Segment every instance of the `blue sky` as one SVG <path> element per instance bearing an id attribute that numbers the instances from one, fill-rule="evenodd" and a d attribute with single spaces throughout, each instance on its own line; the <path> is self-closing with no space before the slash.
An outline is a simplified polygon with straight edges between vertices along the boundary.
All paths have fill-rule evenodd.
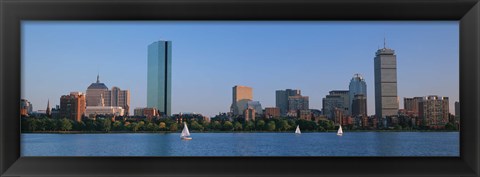
<path id="1" fill-rule="evenodd" d="M 422 21 L 375 22 L 369 21 L 343 22 L 309 21 L 298 22 L 226 21 L 148 21 L 113 22 L 101 21 L 22 21 L 22 97 L 32 102 L 35 110 L 45 110 L 48 98 L 51 105 L 59 104 L 60 96 L 73 91 L 85 92 L 87 87 L 96 80 L 97 73 L 100 73 L 100 80 L 110 88 L 114 86 L 131 91 L 131 108 L 146 106 L 147 46 L 156 40 L 172 40 L 172 113 L 185 112 L 195 112 L 210 116 L 228 111 L 231 103 L 232 88 L 235 84 L 253 87 L 254 100 L 259 101 L 263 107 L 275 107 L 275 90 L 291 88 L 301 90 L 303 96 L 310 96 L 310 109 L 321 109 L 321 99 L 332 90 L 347 90 L 350 80 L 355 73 L 363 74 L 367 84 L 368 114 L 374 114 L 374 80 L 373 59 L 378 48 L 383 46 L 384 36 L 388 48 L 394 49 L 397 55 L 398 77 L 398 93 L 400 100 L 400 108 L 403 108 L 403 97 L 435 95 L 450 97 L 450 113 L 454 112 L 454 103 L 459 97 L 459 27 L 457 21 L 430 22 Z"/>

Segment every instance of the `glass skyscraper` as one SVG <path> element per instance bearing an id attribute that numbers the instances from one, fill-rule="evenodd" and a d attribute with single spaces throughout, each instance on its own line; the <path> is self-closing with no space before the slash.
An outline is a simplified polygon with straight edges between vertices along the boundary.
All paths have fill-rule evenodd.
<path id="1" fill-rule="evenodd" d="M 153 43 L 148 46 L 148 57 L 147 80 L 147 107 L 151 108 L 155 108 L 159 111 L 167 115 L 171 115 L 171 67 L 172 69 L 171 48 L 172 44 L 171 41 L 158 41 Z"/>
<path id="2" fill-rule="evenodd" d="M 363 95 L 363 96 L 366 100 L 367 94 L 367 88 L 366 83 L 363 77 L 359 74 L 355 74 L 351 80 L 349 86 L 349 98 L 350 100 L 349 105 L 350 109 L 350 114 L 353 115 L 353 102 L 356 94 L 357 95 Z"/>

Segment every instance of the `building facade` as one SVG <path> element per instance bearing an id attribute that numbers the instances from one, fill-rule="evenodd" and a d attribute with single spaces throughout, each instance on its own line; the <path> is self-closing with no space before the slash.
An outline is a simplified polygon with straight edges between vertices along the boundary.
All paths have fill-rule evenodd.
<path id="1" fill-rule="evenodd" d="M 97 79 L 96 83 L 92 83 L 87 89 L 86 93 L 86 101 L 88 107 L 100 107 L 104 106 L 108 107 L 112 106 L 113 107 L 123 107 L 125 115 L 129 115 L 130 101 L 130 94 L 129 90 L 122 90 L 119 88 L 114 86 L 110 91 L 107 86 L 99 81 L 99 75 L 97 75 Z"/>
<path id="2" fill-rule="evenodd" d="M 253 89 L 250 87 L 237 85 L 232 88 L 232 104 L 230 108 L 230 109 L 234 116 L 235 115 L 242 115 L 244 111 L 247 107 L 248 103 L 249 102 L 253 100 Z"/>
<path id="3" fill-rule="evenodd" d="M 105 106 L 120 107 L 122 107 L 124 110 L 124 115 L 131 115 L 129 114 L 130 104 L 130 94 L 129 90 L 121 90 L 120 88 L 116 87 L 112 87 L 112 89 L 110 90 L 105 91 L 103 95 L 104 96 L 104 100 Z"/>
<path id="4" fill-rule="evenodd" d="M 322 99 L 322 112 L 328 119 L 333 120 L 334 118 L 335 110 L 338 109 L 342 111 L 344 115 L 348 115 L 349 113 L 349 91 L 347 90 L 334 90 L 329 92 L 329 95 L 326 95 L 326 97 Z"/>
<path id="5" fill-rule="evenodd" d="M 456 101 L 454 106 L 455 108 L 455 117 L 458 118 L 460 117 L 460 103 L 457 101 Z"/>
<path id="6" fill-rule="evenodd" d="M 309 98 L 308 96 L 304 96 L 298 95 L 296 96 L 289 96 L 288 99 L 288 111 L 309 110 Z"/>
<path id="7" fill-rule="evenodd" d="M 158 41 L 153 43 L 148 46 L 148 52 L 147 85 L 147 107 L 154 108 L 168 116 L 171 115 L 171 85 L 172 71 L 172 41 Z"/>
<path id="8" fill-rule="evenodd" d="M 247 108 L 251 108 L 255 109 L 256 114 L 263 114 L 263 109 L 260 102 L 258 101 L 248 101 L 246 107 Z"/>
<path id="9" fill-rule="evenodd" d="M 288 97 L 293 96 L 299 96 L 301 95 L 301 91 L 300 90 L 292 89 L 287 89 L 285 90 L 277 90 L 276 93 L 276 107 L 280 109 L 280 114 L 283 116 L 285 116 L 289 110 L 288 103 L 289 105 L 288 98 Z"/>
<path id="10" fill-rule="evenodd" d="M 280 115 L 280 108 L 276 107 L 266 107 L 264 112 L 265 118 L 273 118 L 280 117 L 281 113 Z"/>
<path id="11" fill-rule="evenodd" d="M 404 98 L 404 104 L 405 114 L 414 117 L 418 117 L 419 108 L 419 104 L 423 99 L 423 97 L 415 97 L 411 98 Z"/>
<path id="12" fill-rule="evenodd" d="M 85 113 L 86 109 L 86 95 L 80 92 L 72 92 L 68 95 L 65 95 L 61 96 L 60 101 L 60 117 L 69 119 L 74 120 L 78 122 L 80 122 Z"/>
<path id="13" fill-rule="evenodd" d="M 249 107 L 243 111 L 243 114 L 246 121 L 255 121 L 255 117 L 256 111 L 254 108 Z"/>
<path id="14" fill-rule="evenodd" d="M 20 104 L 20 115 L 22 116 L 26 116 L 32 113 L 33 107 L 32 109 L 32 105 L 28 100 L 24 99 L 21 99 Z"/>
<path id="15" fill-rule="evenodd" d="M 352 110 L 353 104 L 353 100 L 354 102 L 355 95 L 363 95 L 363 96 L 366 100 L 367 96 L 367 86 L 365 81 L 361 74 L 355 74 L 352 78 L 349 84 L 349 108 L 350 112 L 348 112 L 352 115 L 356 115 L 354 114 L 353 113 L 353 108 Z"/>
<path id="16" fill-rule="evenodd" d="M 367 114 L 367 97 L 362 94 L 356 94 L 354 97 L 352 104 L 352 116 L 366 116 Z"/>
<path id="17" fill-rule="evenodd" d="M 102 99 L 101 101 L 101 99 L 105 92 L 106 91 L 108 91 L 108 87 L 103 83 L 101 83 L 99 79 L 99 75 L 97 75 L 97 79 L 95 83 L 93 83 L 87 88 L 86 93 L 86 106 L 101 106 Z"/>
<path id="18" fill-rule="evenodd" d="M 124 116 L 124 110 L 122 107 L 104 106 L 87 106 L 86 108 L 85 115 L 90 118 L 93 118 L 97 116 L 97 115 L 112 116 Z"/>
<path id="19" fill-rule="evenodd" d="M 388 48 L 384 44 L 384 48 L 377 50 L 374 60 L 375 89 L 375 106 L 376 116 L 379 118 L 385 118 L 386 116 L 397 115 L 399 107 L 398 99 L 397 94 L 397 65 L 395 51 Z"/>
<path id="20" fill-rule="evenodd" d="M 422 122 L 422 125 L 435 129 L 443 129 L 448 122 L 449 120 L 449 98 L 447 97 L 439 97 L 435 95 L 431 96 L 424 97 L 424 98 L 419 104 L 419 118 Z"/>

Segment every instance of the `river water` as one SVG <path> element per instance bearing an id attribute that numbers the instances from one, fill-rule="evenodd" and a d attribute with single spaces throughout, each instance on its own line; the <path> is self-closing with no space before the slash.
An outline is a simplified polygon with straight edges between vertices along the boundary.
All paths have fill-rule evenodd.
<path id="1" fill-rule="evenodd" d="M 28 156 L 459 156 L 459 132 L 347 132 L 342 136 L 338 136 L 334 133 L 305 133 L 298 135 L 291 133 L 192 133 L 193 140 L 181 140 L 178 133 L 131 133 L 89 134 L 21 134 L 21 156 Z"/>

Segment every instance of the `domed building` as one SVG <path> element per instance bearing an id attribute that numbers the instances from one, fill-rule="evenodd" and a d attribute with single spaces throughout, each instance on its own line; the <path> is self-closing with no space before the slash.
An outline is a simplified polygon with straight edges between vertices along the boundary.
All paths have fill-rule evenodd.
<path id="1" fill-rule="evenodd" d="M 87 89 L 86 94 L 86 105 L 89 106 L 102 106 L 101 104 L 102 102 L 101 98 L 105 91 L 108 91 L 108 87 L 103 83 L 102 84 L 99 80 L 99 75 L 97 75 L 97 79 L 96 83 L 92 83 Z"/>
<path id="2" fill-rule="evenodd" d="M 126 114 L 124 115 L 129 115 L 130 94 L 129 90 L 122 90 L 117 87 L 112 87 L 112 90 L 109 90 L 107 86 L 99 81 L 99 75 L 97 75 L 97 79 L 96 83 L 92 83 L 87 89 L 86 93 L 86 97 L 87 113 L 92 111 L 98 114 L 106 111 L 98 111 L 103 110 L 111 111 L 110 108 L 116 108 L 120 107 L 124 109 L 124 113 L 121 113 L 121 115 Z"/>

